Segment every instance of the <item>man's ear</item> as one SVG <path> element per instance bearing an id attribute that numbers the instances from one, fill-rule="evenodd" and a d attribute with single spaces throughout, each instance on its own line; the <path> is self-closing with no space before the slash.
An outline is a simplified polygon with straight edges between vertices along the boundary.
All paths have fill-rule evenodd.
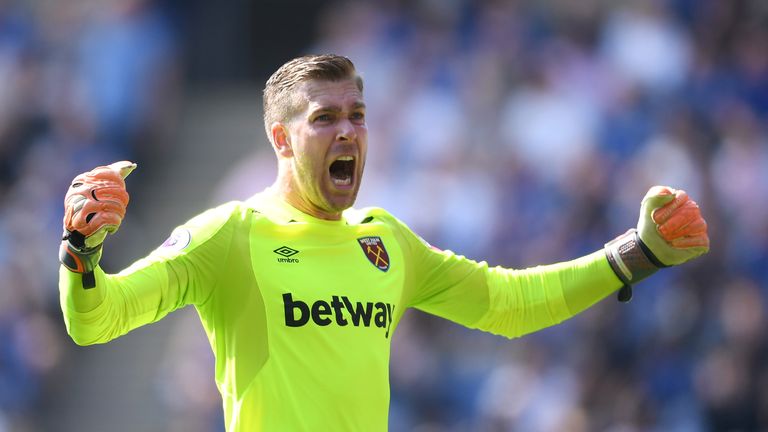
<path id="1" fill-rule="evenodd" d="M 283 157 L 293 157 L 293 152 L 289 132 L 287 126 L 280 122 L 275 122 L 271 125 L 272 144 L 277 154 Z"/>

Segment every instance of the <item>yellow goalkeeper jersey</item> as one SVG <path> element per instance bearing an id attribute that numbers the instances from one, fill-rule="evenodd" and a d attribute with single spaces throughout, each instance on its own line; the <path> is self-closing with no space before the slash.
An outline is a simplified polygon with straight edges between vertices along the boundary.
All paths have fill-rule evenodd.
<path id="1" fill-rule="evenodd" d="M 79 344 L 104 343 L 144 324 L 155 322 L 174 310 L 190 304 L 196 308 L 216 358 L 215 379 L 223 399 L 226 427 L 228 432 L 285 431 L 383 431 L 387 430 L 389 397 L 388 367 L 391 338 L 404 311 L 411 306 L 467 326 L 513 337 L 558 323 L 621 286 L 601 251 L 570 262 L 521 270 L 494 268 L 430 246 L 382 208 L 348 209 L 340 221 L 319 220 L 295 209 L 266 191 L 247 201 L 228 203 L 206 212 L 175 229 L 163 245 L 118 274 L 108 275 L 96 268 L 96 288 L 83 290 L 80 276 L 60 267 L 61 304 L 68 333 Z"/>

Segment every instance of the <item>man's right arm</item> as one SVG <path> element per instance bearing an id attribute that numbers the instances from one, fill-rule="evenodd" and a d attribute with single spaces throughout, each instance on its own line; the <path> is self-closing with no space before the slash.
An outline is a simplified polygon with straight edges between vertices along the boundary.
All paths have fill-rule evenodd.
<path id="1" fill-rule="evenodd" d="M 169 240 L 146 257 L 141 259 L 117 274 L 107 274 L 98 266 L 94 271 L 95 287 L 88 289 L 83 288 L 81 275 L 61 266 L 59 278 L 60 300 L 67 331 L 76 343 L 83 345 L 107 342 L 143 325 L 157 321 L 172 311 L 189 304 L 201 305 L 209 298 L 215 288 L 231 237 L 232 229 L 228 222 L 232 206 L 223 206 L 204 213 L 185 224 L 175 229 Z"/>
<path id="2" fill-rule="evenodd" d="M 161 308 L 161 303 L 174 287 L 169 283 L 167 274 L 162 263 L 154 263 L 135 270 L 121 272 L 117 275 L 108 275 L 98 266 L 93 272 L 95 286 L 87 290 L 83 288 L 81 274 L 75 273 L 61 265 L 59 276 L 60 302 L 67 332 L 78 345 L 88 345 L 107 342 L 124 334 L 137 327 L 155 321 L 170 312 L 169 308 Z"/>
<path id="3" fill-rule="evenodd" d="M 228 222 L 232 219 L 236 205 L 227 204 L 201 214 L 175 230 L 168 240 L 149 255 L 117 274 L 107 274 L 97 265 L 98 261 L 88 265 L 88 254 L 83 259 L 76 254 L 97 247 L 100 257 L 102 245 L 80 248 L 71 246 L 67 237 L 71 236 L 71 225 L 65 216 L 65 239 L 62 250 L 69 250 L 63 255 L 59 277 L 60 301 L 67 331 L 77 344 L 86 345 L 106 342 L 142 325 L 157 321 L 172 311 L 188 304 L 202 304 L 209 298 L 214 289 L 231 238 L 232 228 Z M 86 262 L 86 265 L 72 266 L 73 260 L 64 255 L 74 255 L 74 261 Z M 115 230 L 119 225 L 121 217 L 116 219 Z M 87 232 L 97 231 L 97 226 L 92 230 L 80 229 Z M 95 196 L 100 197 L 97 186 Z M 96 215 L 89 220 L 98 220 Z M 88 245 L 88 234 L 84 245 Z M 67 213 L 72 213 L 68 206 Z"/>
<path id="4" fill-rule="evenodd" d="M 172 311 L 189 304 L 200 305 L 206 302 L 215 290 L 232 237 L 235 204 L 226 204 L 201 214 L 173 231 L 172 235 L 162 246 L 117 274 L 106 274 L 99 266 L 94 270 L 95 287 L 88 289 L 83 288 L 81 275 L 61 266 L 59 279 L 60 301 L 68 333 L 77 344 L 84 345 L 107 342 L 140 326 L 157 321 Z"/>

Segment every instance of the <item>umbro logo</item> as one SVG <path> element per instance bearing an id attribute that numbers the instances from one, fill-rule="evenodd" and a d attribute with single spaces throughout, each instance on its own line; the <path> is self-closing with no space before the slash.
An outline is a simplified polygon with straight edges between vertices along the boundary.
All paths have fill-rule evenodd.
<path id="1" fill-rule="evenodd" d="M 272 251 L 284 257 L 289 257 L 299 253 L 299 251 L 286 246 L 282 246 Z"/>
<path id="2" fill-rule="evenodd" d="M 300 261 L 296 258 L 290 258 L 299 253 L 299 251 L 286 246 L 282 246 L 272 251 L 282 257 L 276 259 L 278 262 L 289 263 L 297 263 Z"/>

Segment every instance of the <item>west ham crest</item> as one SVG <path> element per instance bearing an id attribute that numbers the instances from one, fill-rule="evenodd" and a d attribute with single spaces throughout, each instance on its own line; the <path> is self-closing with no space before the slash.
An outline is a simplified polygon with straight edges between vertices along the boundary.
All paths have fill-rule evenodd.
<path id="1" fill-rule="evenodd" d="M 359 243 L 369 261 L 378 269 L 385 272 L 389 269 L 389 256 L 380 237 L 376 236 L 366 237 L 358 238 Z"/>

